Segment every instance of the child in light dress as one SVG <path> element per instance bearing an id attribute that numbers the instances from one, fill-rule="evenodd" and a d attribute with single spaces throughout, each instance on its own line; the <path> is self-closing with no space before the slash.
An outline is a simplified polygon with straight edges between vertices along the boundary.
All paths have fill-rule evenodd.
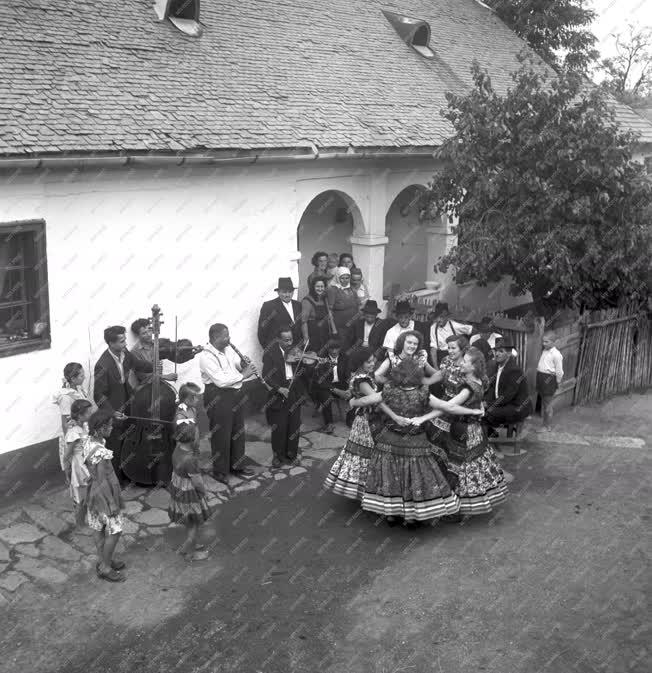
<path id="1" fill-rule="evenodd" d="M 179 393 L 179 402 L 175 416 L 175 423 L 177 427 L 179 424 L 193 422 L 195 429 L 195 439 L 193 443 L 193 448 L 198 452 L 199 448 L 200 433 L 197 418 L 197 407 L 199 403 L 199 397 L 201 390 L 197 384 L 189 382 L 180 386 Z"/>
<path id="2" fill-rule="evenodd" d="M 90 476 L 83 459 L 83 447 L 88 435 L 88 422 L 92 413 L 92 403 L 84 399 L 77 399 L 72 402 L 70 412 L 70 419 L 65 436 L 64 462 L 68 467 L 68 472 L 70 487 L 70 494 L 74 504 L 78 525 L 83 524 L 83 514 L 81 506 L 85 497 L 85 493 Z"/>

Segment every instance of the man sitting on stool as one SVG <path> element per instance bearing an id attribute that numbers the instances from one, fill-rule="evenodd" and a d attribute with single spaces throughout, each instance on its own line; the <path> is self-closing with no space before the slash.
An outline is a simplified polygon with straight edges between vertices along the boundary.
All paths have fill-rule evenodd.
<path id="1" fill-rule="evenodd" d="M 484 421 L 487 424 L 490 436 L 497 436 L 496 428 L 502 425 L 519 423 L 532 414 L 532 406 L 528 390 L 527 380 L 523 372 L 512 355 L 513 344 L 506 338 L 496 339 L 495 353 L 496 371 L 490 379 L 488 389 L 485 396 L 486 406 Z"/>
<path id="2" fill-rule="evenodd" d="M 337 398 L 344 399 L 348 398 L 349 369 L 347 356 L 341 353 L 341 342 L 337 339 L 331 339 L 327 344 L 327 362 L 319 364 L 315 367 L 312 382 L 312 397 L 318 404 L 325 424 L 318 431 L 330 434 L 334 433 L 333 416 L 333 404 Z"/>

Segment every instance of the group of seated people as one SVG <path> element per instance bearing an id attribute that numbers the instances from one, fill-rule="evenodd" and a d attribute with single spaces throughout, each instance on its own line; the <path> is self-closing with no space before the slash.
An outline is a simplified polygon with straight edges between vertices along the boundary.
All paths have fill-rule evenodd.
<path id="1" fill-rule="evenodd" d="M 295 288 L 290 278 L 280 278 L 277 289 L 278 298 L 265 303 L 261 309 L 258 327 L 258 338 L 263 348 L 268 348 L 280 324 L 285 324 L 292 329 L 294 340 L 321 358 L 313 371 L 309 394 L 323 417 L 322 432 L 333 433 L 333 407 L 339 399 L 347 399 L 350 375 L 349 357 L 357 348 L 371 348 L 380 368 L 394 353 L 400 334 L 416 331 L 420 336 L 419 352 L 423 353 L 424 364 L 434 370 L 446 367 L 454 369 L 471 344 L 485 355 L 489 384 L 485 396 L 486 404 L 485 422 L 491 436 L 499 426 L 517 424 L 533 412 L 525 375 L 517 363 L 513 344 L 496 331 L 490 317 L 483 318 L 477 327 L 452 319 L 448 305 L 442 302 L 436 305 L 431 323 L 416 321 L 409 301 L 396 301 L 393 318 L 380 318 L 381 311 L 376 301 L 369 299 L 361 272 L 356 269 L 352 256 L 346 252 L 340 255 L 335 268 L 333 257 L 324 252 L 317 252 L 312 259 L 314 270 L 308 278 L 308 293 L 300 302 L 293 299 Z M 355 276 L 355 287 L 350 283 Z"/>

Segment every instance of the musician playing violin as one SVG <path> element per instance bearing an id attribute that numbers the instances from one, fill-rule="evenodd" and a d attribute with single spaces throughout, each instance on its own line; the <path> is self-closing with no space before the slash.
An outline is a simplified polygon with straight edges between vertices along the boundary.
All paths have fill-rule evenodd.
<path id="1" fill-rule="evenodd" d="M 331 339 L 326 344 L 328 357 L 316 365 L 312 379 L 311 392 L 312 397 L 317 404 L 322 414 L 324 425 L 318 431 L 333 435 L 334 430 L 332 405 L 336 398 L 347 399 L 350 371 L 347 356 L 341 353 L 342 343 L 337 339 Z"/>
<path id="2" fill-rule="evenodd" d="M 292 348 L 293 338 L 291 327 L 278 327 L 276 343 L 271 345 L 263 354 L 263 377 L 270 389 L 266 415 L 272 430 L 271 436 L 273 455 L 272 467 L 278 468 L 285 464 L 299 464 L 298 445 L 301 422 L 301 407 L 307 398 L 307 384 L 317 359 L 314 355 L 306 357 Z"/>
<path id="3" fill-rule="evenodd" d="M 140 318 L 133 322 L 130 329 L 137 342 L 130 350 L 131 353 L 136 359 L 152 363 L 153 358 L 153 346 L 152 331 L 150 321 L 144 318 Z M 152 377 L 151 373 L 134 370 L 133 372 L 136 384 L 139 385 L 145 383 L 151 382 Z M 170 373 L 161 375 L 161 379 L 173 382 L 177 380 L 177 373 Z"/>

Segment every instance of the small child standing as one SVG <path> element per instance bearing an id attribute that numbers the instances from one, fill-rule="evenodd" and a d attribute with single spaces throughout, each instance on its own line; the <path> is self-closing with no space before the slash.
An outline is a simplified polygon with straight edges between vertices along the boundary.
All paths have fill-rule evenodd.
<path id="1" fill-rule="evenodd" d="M 180 554 L 190 561 L 203 560 L 209 556 L 202 546 L 196 543 L 200 525 L 207 521 L 212 514 L 206 498 L 207 493 L 199 467 L 198 452 L 194 447 L 196 436 L 196 425 L 193 421 L 186 422 L 182 420 L 177 426 L 175 438 L 177 443 L 172 457 L 173 471 L 169 489 L 171 498 L 168 513 L 171 522 L 183 524 L 186 528 L 186 539 L 179 550 Z"/>
<path id="2" fill-rule="evenodd" d="M 547 332 L 543 337 L 543 350 L 537 367 L 536 382 L 536 389 L 541 398 L 543 426 L 538 432 L 552 432 L 553 404 L 554 396 L 558 386 L 563 381 L 563 357 L 561 353 L 554 345 L 554 336 Z"/>
<path id="3" fill-rule="evenodd" d="M 88 422 L 92 413 L 92 403 L 84 399 L 77 399 L 72 402 L 70 412 L 70 423 L 65 435 L 65 446 L 64 461 L 69 467 L 70 494 L 74 504 L 78 525 L 82 525 L 84 521 L 84 513 L 82 505 L 90 475 L 84 462 L 83 453 L 83 447 L 89 433 L 88 428 Z"/>
<path id="4" fill-rule="evenodd" d="M 94 532 L 94 537 L 99 559 L 95 569 L 99 578 L 112 582 L 123 582 L 125 577 L 120 571 L 125 568 L 125 562 L 112 557 L 123 529 L 123 520 L 121 512 L 124 505 L 119 483 L 112 462 L 114 452 L 106 448 L 105 443 L 113 429 L 112 416 L 109 412 L 98 410 L 91 417 L 88 424 L 89 434 L 85 442 L 82 455 L 89 473 L 89 479 L 85 502 L 87 523 Z"/>
<path id="5" fill-rule="evenodd" d="M 199 452 L 199 442 L 200 436 L 197 418 L 197 407 L 199 403 L 199 397 L 201 390 L 197 384 L 189 382 L 180 386 L 179 393 L 179 402 L 175 416 L 175 425 L 177 426 L 181 423 L 187 423 L 192 422 L 195 427 L 195 440 L 192 448 Z"/>

